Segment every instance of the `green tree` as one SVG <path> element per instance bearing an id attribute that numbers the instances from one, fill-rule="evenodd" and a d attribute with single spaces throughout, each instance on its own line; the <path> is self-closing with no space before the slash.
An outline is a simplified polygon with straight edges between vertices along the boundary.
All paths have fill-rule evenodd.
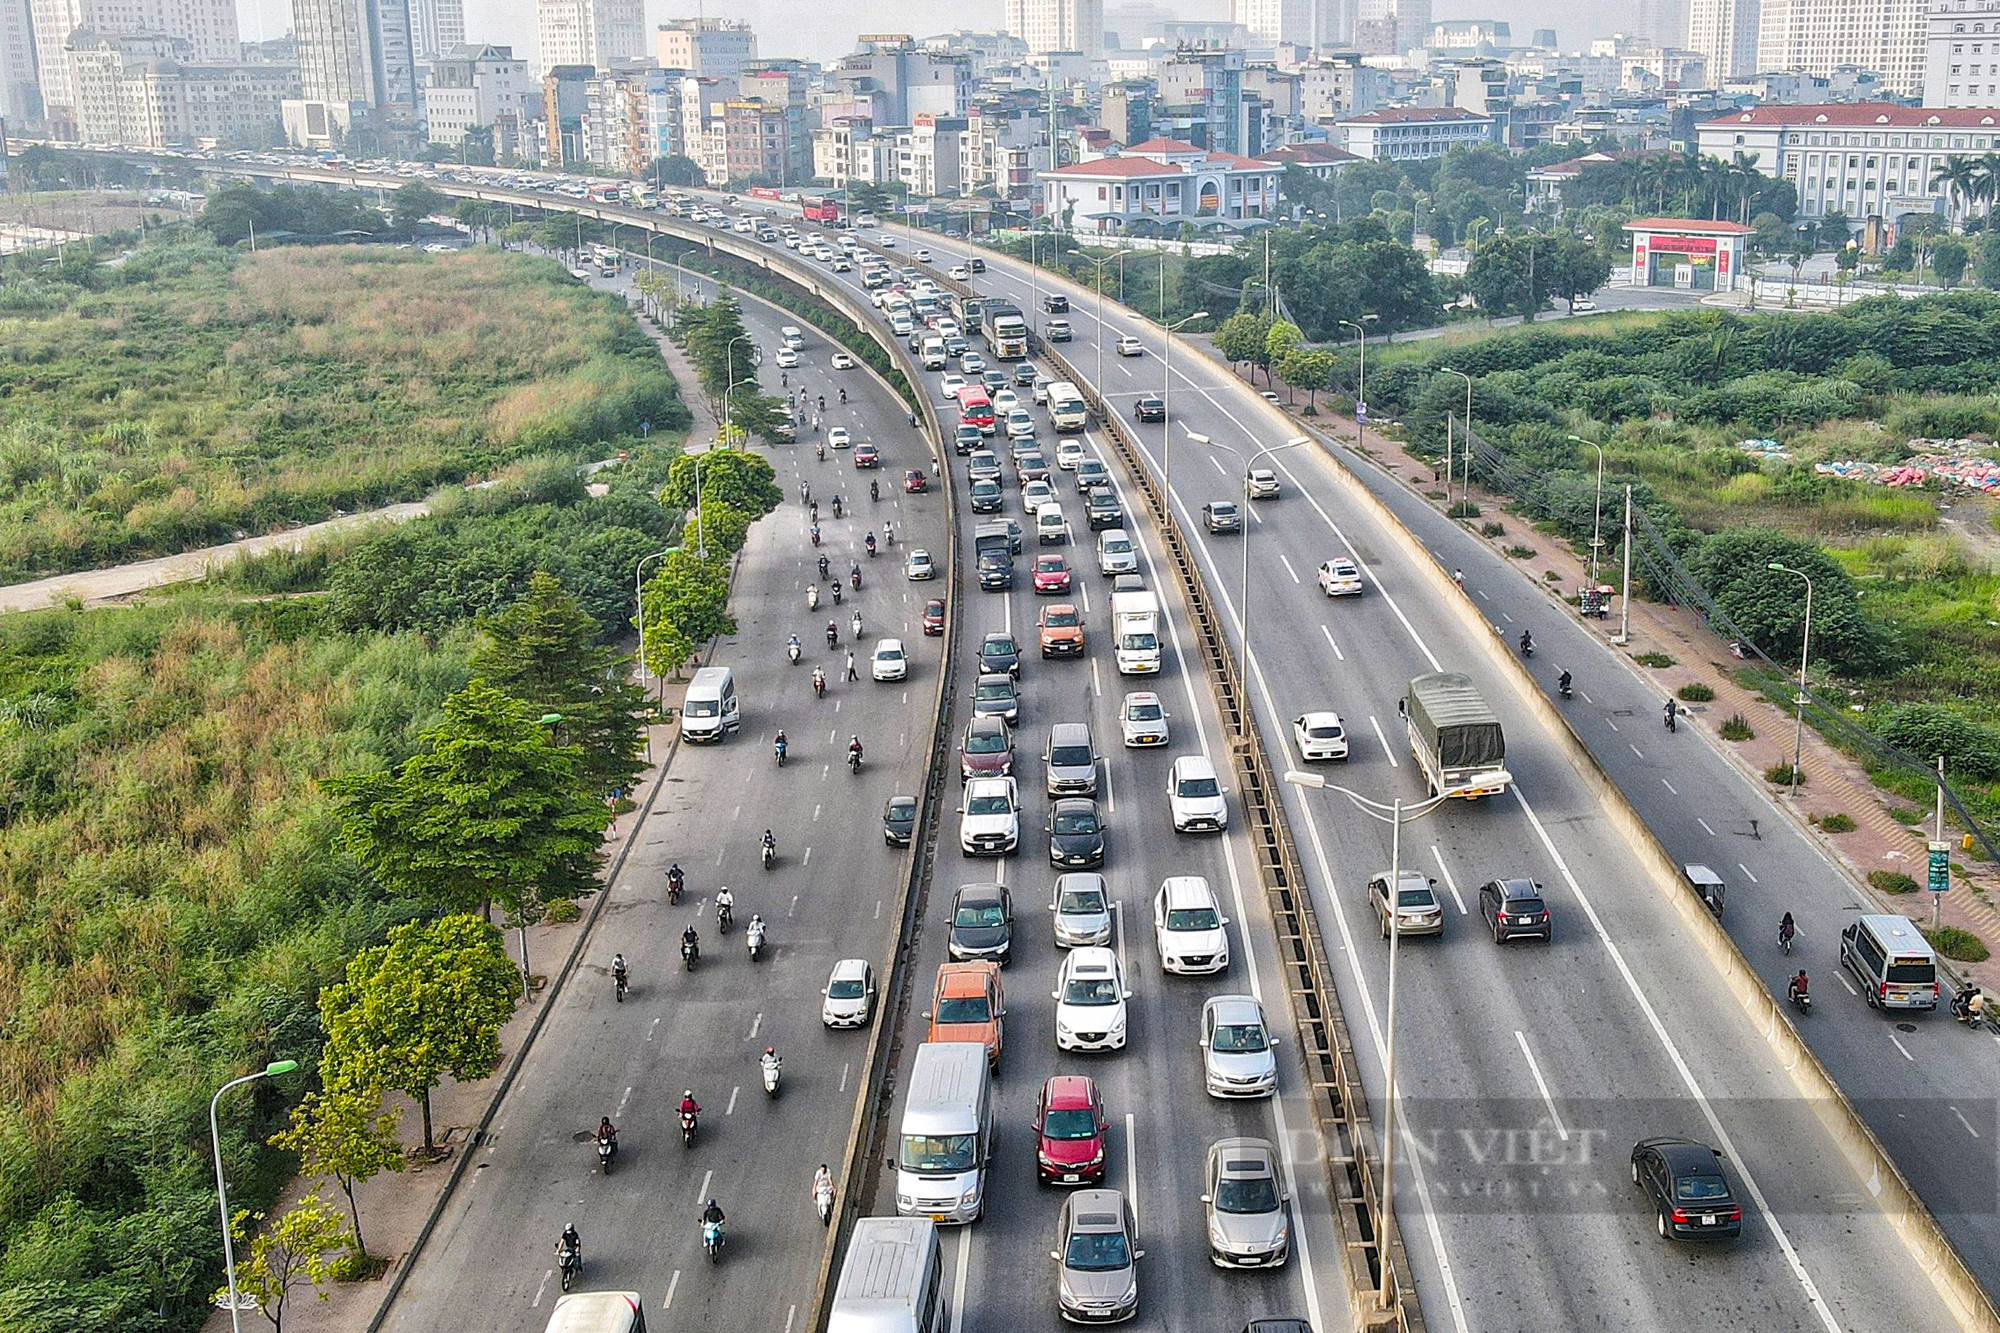
<path id="1" fill-rule="evenodd" d="M 1774 561 L 1805 573 L 1813 582 L 1812 650 L 1815 659 L 1846 675 L 1873 675 L 1894 664 L 1898 654 L 1883 632 L 1860 614 L 1854 584 L 1843 568 L 1814 544 L 1770 529 L 1729 529 L 1703 538 L 1686 560 L 1687 568 L 1748 639 L 1780 663 L 1795 663 L 1801 646 L 1806 589 L 1799 577 L 1767 568 Z"/>
<path id="2" fill-rule="evenodd" d="M 684 454 L 674 459 L 669 467 L 667 481 L 660 494 L 661 503 L 680 513 L 695 507 L 697 471 L 703 500 L 721 502 L 755 516 L 769 513 L 782 503 L 783 494 L 775 481 L 774 467 L 761 455 L 731 449 L 712 449 L 700 454 Z"/>
<path id="3" fill-rule="evenodd" d="M 1214 346 L 1231 364 L 1246 363 L 1254 367 L 1269 367 L 1268 355 L 1265 344 L 1272 322 L 1268 314 L 1240 312 L 1224 320 L 1214 335 Z"/>
<path id="4" fill-rule="evenodd" d="M 412 181 L 398 188 L 391 197 L 391 215 L 395 226 L 402 231 L 409 231 L 426 216 L 446 212 L 449 201 L 445 196 L 422 181 Z"/>
<path id="5" fill-rule="evenodd" d="M 1314 396 L 1318 390 L 1328 389 L 1337 361 L 1337 355 L 1328 349 L 1299 347 L 1292 350 L 1275 366 L 1279 379 L 1292 389 L 1304 388 L 1308 393 L 1308 414 L 1316 411 Z"/>
<path id="6" fill-rule="evenodd" d="M 563 735 L 581 748 L 578 771 L 592 791 L 627 790 L 642 767 L 643 733 L 637 713 L 644 705 L 644 692 L 627 680 L 627 656 L 610 645 L 597 642 L 595 622 L 555 576 L 539 570 L 531 577 L 525 595 L 502 613 L 482 622 L 483 636 L 469 659 L 474 674 L 530 706 L 531 712 L 561 714 Z"/>
<path id="7" fill-rule="evenodd" d="M 849 207 L 856 213 L 865 211 L 880 214 L 887 212 L 893 207 L 893 197 L 882 185 L 871 182 L 851 182 L 846 190 Z"/>
<path id="8" fill-rule="evenodd" d="M 1487 241 L 1475 252 L 1466 276 L 1466 285 L 1483 313 L 1490 318 L 1517 313 L 1530 318 L 1545 306 L 1554 287 L 1551 261 L 1556 248 L 1547 237 L 1506 235 Z"/>
<path id="9" fill-rule="evenodd" d="M 1977 253 L 1977 280 L 1980 286 L 1988 290 L 2000 291 L 2000 232 L 1989 231 L 1979 238 Z"/>
<path id="10" fill-rule="evenodd" d="M 705 174 L 699 164 L 685 155 L 673 154 L 656 159 L 649 172 L 662 188 L 704 188 L 707 183 Z"/>
<path id="11" fill-rule="evenodd" d="M 383 1170 L 400 1172 L 404 1161 L 395 1134 L 399 1112 L 385 1105 L 378 1091 L 347 1088 L 311 1092 L 291 1111 L 291 1125 L 270 1138 L 272 1146 L 299 1154 L 306 1173 L 333 1179 L 348 1199 L 355 1248 L 365 1259 L 366 1249 L 353 1188 Z"/>
<path id="12" fill-rule="evenodd" d="M 727 612 L 728 574 L 726 559 L 712 553 L 709 559 L 702 559 L 693 548 L 684 546 L 666 556 L 644 590 L 648 624 L 657 618 L 673 625 L 691 645 L 698 645 L 717 635 L 736 633 L 736 622 Z"/>
<path id="13" fill-rule="evenodd" d="M 474 915 L 459 913 L 428 922 L 412 922 L 390 930 L 387 944 L 362 951 L 349 963 L 344 980 L 321 991 L 320 1016 L 327 1038 L 322 1070 L 328 1089 L 363 1092 L 393 1089 L 405 1093 L 421 1105 L 425 1151 L 434 1153 L 430 1094 L 447 1075 L 461 1081 L 486 1077 L 499 1062 L 499 1033 L 521 992 L 521 976 L 505 953 L 499 930 Z"/>
<path id="14" fill-rule="evenodd" d="M 1951 288 L 1963 280 L 1970 256 L 1970 252 L 1965 242 L 1957 237 L 1943 236 L 1934 241 L 1931 257 L 1931 266 L 1939 282 L 1946 288 Z"/>
<path id="15" fill-rule="evenodd" d="M 1549 267 L 1549 291 L 1552 296 L 1567 299 L 1574 314 L 1575 302 L 1595 292 L 1609 280 L 1611 264 L 1603 251 L 1596 246 L 1572 237 L 1556 237 L 1551 252 L 1545 261 Z M 1541 275 L 1538 267 L 1537 274 L 1538 286 Z"/>
<path id="16" fill-rule="evenodd" d="M 277 1333 L 282 1333 L 282 1318 L 288 1293 L 303 1280 L 317 1289 L 334 1275 L 334 1261 L 327 1256 L 344 1246 L 347 1235 L 337 1213 L 315 1195 L 309 1195 L 275 1222 L 259 1228 L 249 1242 L 246 1261 L 237 1268 L 237 1290 L 253 1299 Z M 231 1223 L 237 1245 L 243 1243 L 252 1224 L 266 1222 L 266 1215 L 238 1212 Z M 218 1301 L 229 1294 L 226 1289 L 217 1292 Z M 322 1290 L 318 1299 L 328 1299 Z"/>
<path id="17" fill-rule="evenodd" d="M 681 673 L 694 651 L 694 642 L 665 615 L 651 613 L 649 597 L 644 603 L 648 612 L 643 618 L 642 653 L 647 669 L 660 678 L 671 676 L 676 682 L 682 679 Z"/>
<path id="18" fill-rule="evenodd" d="M 754 516 L 717 498 L 705 496 L 692 525 L 692 533 L 697 554 L 704 548 L 712 559 L 733 555 L 742 550 Z M 691 534 L 687 528 L 683 530 L 684 539 Z"/>
<path id="19" fill-rule="evenodd" d="M 593 892 L 603 830 L 613 814 L 579 776 L 580 748 L 556 745 L 530 705 L 476 678 L 442 705 L 446 720 L 420 738 L 420 749 L 396 770 L 329 778 L 322 784 L 338 799 L 344 844 L 389 891 L 463 911 L 498 902 L 517 916 L 535 903 Z"/>
<path id="20" fill-rule="evenodd" d="M 1274 368 L 1281 365 L 1286 357 L 1300 348 L 1303 343 L 1303 337 L 1298 327 L 1290 322 L 1281 320 L 1272 322 L 1266 332 L 1264 342 L 1264 365 Z"/>

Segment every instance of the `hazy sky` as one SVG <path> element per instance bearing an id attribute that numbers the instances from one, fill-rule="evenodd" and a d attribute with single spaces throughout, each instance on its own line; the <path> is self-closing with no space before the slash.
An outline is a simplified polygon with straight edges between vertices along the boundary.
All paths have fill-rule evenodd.
<path id="1" fill-rule="evenodd" d="M 961 0 L 940 6 L 935 0 L 864 0 L 814 4 L 796 0 L 710 0 L 706 4 L 677 0 L 647 0 L 648 29 L 667 19 L 701 13 L 750 21 L 758 34 L 760 55 L 797 57 L 829 61 L 852 50 L 856 33 L 901 32 L 922 36 L 955 29 L 996 30 L 1002 25 L 1002 0 Z M 1566 49 L 1632 21 L 1630 0 L 1591 6 L 1601 26 L 1586 32 L 1578 23 L 1576 7 L 1561 0 L 1504 0 L 1496 4 L 1475 0 L 1434 0 L 1435 18 L 1497 18 L 1511 23 L 1516 42 L 1526 43 L 1536 26 L 1555 26 Z M 468 39 L 511 45 L 519 57 L 535 59 L 534 0 L 466 0 Z M 251 41 L 280 36 L 291 27 L 289 0 L 238 0 L 244 36 Z M 1227 19 L 1229 0 L 1163 0 L 1186 19 Z M 1107 11 L 1118 8 L 1120 0 L 1106 0 Z"/>

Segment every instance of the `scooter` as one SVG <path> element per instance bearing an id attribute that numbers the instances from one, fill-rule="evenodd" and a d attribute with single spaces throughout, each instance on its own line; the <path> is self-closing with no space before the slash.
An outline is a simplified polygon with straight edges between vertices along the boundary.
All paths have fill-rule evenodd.
<path id="1" fill-rule="evenodd" d="M 795 639 L 787 643 L 787 652 L 789 660 L 792 664 L 797 664 L 801 659 L 802 647 Z"/>
<path id="2" fill-rule="evenodd" d="M 695 1141 L 698 1126 L 696 1114 L 689 1112 L 682 1112 L 680 1116 L 680 1123 L 683 1140 L 684 1148 L 691 1148 Z"/>
<path id="3" fill-rule="evenodd" d="M 724 1243 L 723 1227 L 721 1223 L 704 1221 L 702 1227 L 703 1244 L 711 1264 L 718 1262 Z"/>
<path id="4" fill-rule="evenodd" d="M 774 750 L 777 766 L 782 768 L 786 762 L 787 746 L 783 739 L 774 741 Z"/>
<path id="5" fill-rule="evenodd" d="M 746 933 L 746 946 L 750 959 L 753 963 L 761 961 L 761 956 L 765 941 L 765 930 L 760 924 L 753 924 Z"/>
<path id="6" fill-rule="evenodd" d="M 668 882 L 668 905 L 677 905 L 684 890 L 684 879 L 680 873 L 669 873 Z"/>
<path id="7" fill-rule="evenodd" d="M 571 1249 L 563 1249 L 559 1254 L 560 1285 L 563 1292 L 568 1292 L 580 1272 L 581 1266 L 581 1257 L 578 1251 Z"/>
<path id="8" fill-rule="evenodd" d="M 767 1096 L 775 1097 L 778 1090 L 781 1074 L 781 1063 L 775 1059 L 767 1059 L 762 1061 L 762 1069 L 763 1085 Z"/>
<path id="9" fill-rule="evenodd" d="M 610 1172 L 613 1158 L 615 1154 L 616 1146 L 614 1139 L 600 1137 L 596 1140 L 596 1144 L 602 1173 L 607 1176 Z"/>
<path id="10" fill-rule="evenodd" d="M 815 667 L 812 679 L 812 685 L 817 698 L 823 698 L 826 687 L 826 679 L 823 671 Z"/>
<path id="11" fill-rule="evenodd" d="M 815 1204 L 823 1224 L 829 1227 L 833 1215 L 834 1191 L 831 1180 L 816 1183 L 814 1191 Z"/>
<path id="12" fill-rule="evenodd" d="M 1811 998 L 1809 992 L 1801 991 L 1794 986 L 1788 986 L 1788 999 L 1801 1014 L 1810 1012 L 1811 1006 Z"/>
<path id="13" fill-rule="evenodd" d="M 831 586 L 833 601 L 836 606 L 840 605 L 843 595 L 843 589 L 841 584 L 836 581 Z"/>
<path id="14" fill-rule="evenodd" d="M 769 844 L 764 844 L 761 849 L 762 863 L 764 869 L 768 870 L 774 867 L 776 855 L 774 847 Z"/>
<path id="15" fill-rule="evenodd" d="M 819 589 L 816 583 L 808 586 L 807 598 L 809 610 L 817 610 L 820 599 Z"/>
<path id="16" fill-rule="evenodd" d="M 690 972 L 695 970 L 699 956 L 699 945 L 690 941 L 684 941 L 681 947 L 681 956 L 683 957 L 685 970 Z"/>
<path id="17" fill-rule="evenodd" d="M 718 901 L 717 906 L 717 920 L 718 932 L 727 935 L 733 924 L 733 907 L 729 903 Z M 764 849 L 769 852 L 769 848 Z"/>
<path id="18" fill-rule="evenodd" d="M 851 772 L 858 775 L 861 770 L 863 759 L 861 752 L 857 750 L 850 750 L 848 754 L 848 761 Z"/>
<path id="19" fill-rule="evenodd" d="M 628 974 L 622 970 L 613 972 L 616 1002 L 622 1003 L 628 990 Z"/>

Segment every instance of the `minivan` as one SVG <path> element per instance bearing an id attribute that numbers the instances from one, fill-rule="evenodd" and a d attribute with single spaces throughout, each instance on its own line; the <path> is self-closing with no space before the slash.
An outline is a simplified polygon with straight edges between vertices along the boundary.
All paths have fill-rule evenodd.
<path id="1" fill-rule="evenodd" d="M 682 736 L 691 743 L 719 742 L 741 725 L 740 706 L 731 671 L 728 667 L 704 667 L 697 671 L 688 687 L 682 710 Z"/>
<path id="2" fill-rule="evenodd" d="M 941 1251 L 935 1223 L 924 1217 L 865 1217 L 855 1222 L 828 1315 L 828 1333 L 943 1333 L 949 1323 L 948 1301 L 942 1275 Z"/>
<path id="3" fill-rule="evenodd" d="M 1037 509 L 1035 517 L 1035 529 L 1039 545 L 1060 545 L 1066 543 L 1068 536 L 1068 526 L 1060 504 L 1045 502 Z"/>
<path id="4" fill-rule="evenodd" d="M 1841 960 L 1861 984 L 1864 999 L 1872 1007 L 1887 1009 L 1935 1010 L 1939 997 L 1935 951 L 1916 925 L 1904 917 L 1890 914 L 1868 914 L 1860 917 L 1841 932 Z"/>
<path id="5" fill-rule="evenodd" d="M 909 1091 L 897 1139 L 895 1195 L 898 1215 L 952 1224 L 970 1224 L 981 1215 L 992 1128 L 991 1076 L 985 1046 L 975 1042 L 925 1043 L 918 1046 L 908 1083 Z"/>
<path id="6" fill-rule="evenodd" d="M 1095 796 L 1098 790 L 1097 756 L 1089 727 L 1084 723 L 1057 723 L 1050 730 L 1048 747 L 1043 754 L 1046 792 L 1052 797 L 1064 795 Z"/>
<path id="7" fill-rule="evenodd" d="M 787 325 L 780 328 L 782 345 L 794 351 L 802 350 L 804 343 L 802 331 L 798 326 Z"/>

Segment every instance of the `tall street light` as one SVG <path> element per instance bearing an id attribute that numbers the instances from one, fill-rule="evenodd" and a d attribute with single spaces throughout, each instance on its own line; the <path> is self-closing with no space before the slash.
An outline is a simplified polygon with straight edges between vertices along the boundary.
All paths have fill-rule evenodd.
<path id="1" fill-rule="evenodd" d="M 1388 1257 L 1389 1241 L 1394 1228 L 1393 1197 L 1395 1114 L 1398 1102 L 1395 1077 L 1396 1065 L 1397 967 L 1399 941 L 1403 931 L 1397 917 L 1401 892 L 1400 831 L 1403 824 L 1423 817 L 1438 808 L 1450 793 L 1442 792 L 1406 809 L 1400 797 L 1387 805 L 1329 781 L 1317 773 L 1286 771 L 1284 781 L 1297 787 L 1336 790 L 1367 816 L 1392 824 L 1392 862 L 1390 872 L 1390 953 L 1386 1026 L 1386 1057 L 1383 1142 L 1383 1175 L 1380 1210 L 1376 1226 L 1380 1280 L 1377 1297 L 1379 1307 L 1389 1308 L 1392 1277 Z"/>
<path id="2" fill-rule="evenodd" d="M 226 1082 L 212 1096 L 209 1114 L 219 1208 L 222 1224 L 225 1258 L 227 1293 L 224 1302 L 229 1310 L 233 1333 L 240 1333 L 240 1313 L 244 1307 L 243 1298 L 237 1292 L 234 1270 L 232 1229 L 226 1192 L 226 1182 L 220 1149 L 217 1107 L 220 1097 L 231 1089 L 262 1078 L 282 1076 L 298 1068 L 296 1061 L 287 1059 L 270 1063 L 265 1068 Z M 254 1302 L 249 1308 L 260 1308 Z"/>
<path id="3" fill-rule="evenodd" d="M 1093 284 L 1096 296 L 1095 322 L 1096 326 L 1095 348 L 1096 370 L 1096 384 L 1101 398 L 1103 392 L 1102 359 L 1104 326 L 1103 317 L 1103 265 L 1117 259 L 1122 259 L 1123 251 L 1118 251 L 1095 260 L 1085 259 L 1093 268 Z"/>
<path id="4" fill-rule="evenodd" d="M 644 619 L 642 571 L 645 565 L 652 561 L 662 559 L 681 548 L 677 545 L 651 554 L 641 558 L 635 567 L 635 597 L 637 626 L 639 633 L 639 642 L 637 650 L 638 679 L 642 688 L 646 672 L 644 653 Z"/>
<path id="5" fill-rule="evenodd" d="M 1366 410 L 1365 383 L 1365 322 L 1379 318 L 1374 313 L 1364 313 L 1358 321 L 1339 320 L 1338 324 L 1356 329 L 1359 349 L 1359 369 L 1357 395 L 1357 442 L 1365 430 Z"/>
<path id="6" fill-rule="evenodd" d="M 725 396 L 724 441 L 731 439 L 731 424 L 733 401 L 734 378 L 733 371 L 733 347 L 739 342 L 754 342 L 753 336 L 746 332 L 730 340 L 725 349 L 726 371 L 727 378 Z"/>
<path id="7" fill-rule="evenodd" d="M 1771 562 L 1766 566 L 1771 570 L 1791 574 L 1805 581 L 1807 589 L 1796 707 L 1794 756 L 1790 777 L 1790 792 L 1795 799 L 1799 780 L 1799 767 L 1802 755 L 1803 711 L 1806 701 L 1806 682 L 1809 654 L 1813 591 L 1813 580 L 1804 572 L 1787 566 L 1780 562 Z"/>
<path id="8" fill-rule="evenodd" d="M 1601 514 L 1601 499 L 1605 459 L 1603 448 L 1594 442 L 1573 434 L 1568 436 L 1569 441 L 1585 444 L 1597 451 L 1598 462 L 1591 545 L 1590 583 L 1593 589 L 1598 585 Z"/>
<path id="9" fill-rule="evenodd" d="M 1188 432 L 1189 442 L 1227 451 L 1236 457 L 1243 468 L 1243 508 L 1241 584 L 1238 606 L 1238 626 L 1242 652 L 1241 672 L 1246 690 L 1250 676 L 1250 601 L 1248 593 L 1250 516 L 1249 511 L 1251 500 L 1249 489 L 1250 473 L 1258 461 L 1271 454 L 1310 443 L 1309 437 L 1295 436 L 1280 444 L 1266 447 L 1253 454 L 1246 463 L 1241 453 L 1233 447 L 1197 433 Z M 1247 712 L 1243 719 L 1247 727 L 1248 717 Z"/>
<path id="10" fill-rule="evenodd" d="M 1465 443 L 1463 467 L 1462 495 L 1469 501 L 1469 476 L 1472 453 L 1472 429 L 1471 424 L 1473 392 L 1473 379 L 1468 373 L 1448 367 L 1438 367 L 1443 373 L 1457 375 L 1465 380 L 1467 392 L 1463 432 Z M 1451 459 L 1449 441 L 1449 425 L 1448 421 L 1448 437 L 1446 491 L 1447 511 L 1450 507 L 1449 495 L 1451 480 Z"/>
<path id="11" fill-rule="evenodd" d="M 1174 521 L 1171 490 L 1171 357 L 1174 333 L 1184 324 L 1209 317 L 1206 310 L 1193 313 L 1165 326 L 1165 351 L 1163 359 L 1163 421 L 1162 465 L 1164 481 L 1163 506 L 1165 512 L 1164 521 L 1170 528 Z M 1101 400 L 1103 391 L 1101 378 L 1097 389 Z M 1098 335 L 1100 342 L 1105 333 L 1100 325 Z"/>

